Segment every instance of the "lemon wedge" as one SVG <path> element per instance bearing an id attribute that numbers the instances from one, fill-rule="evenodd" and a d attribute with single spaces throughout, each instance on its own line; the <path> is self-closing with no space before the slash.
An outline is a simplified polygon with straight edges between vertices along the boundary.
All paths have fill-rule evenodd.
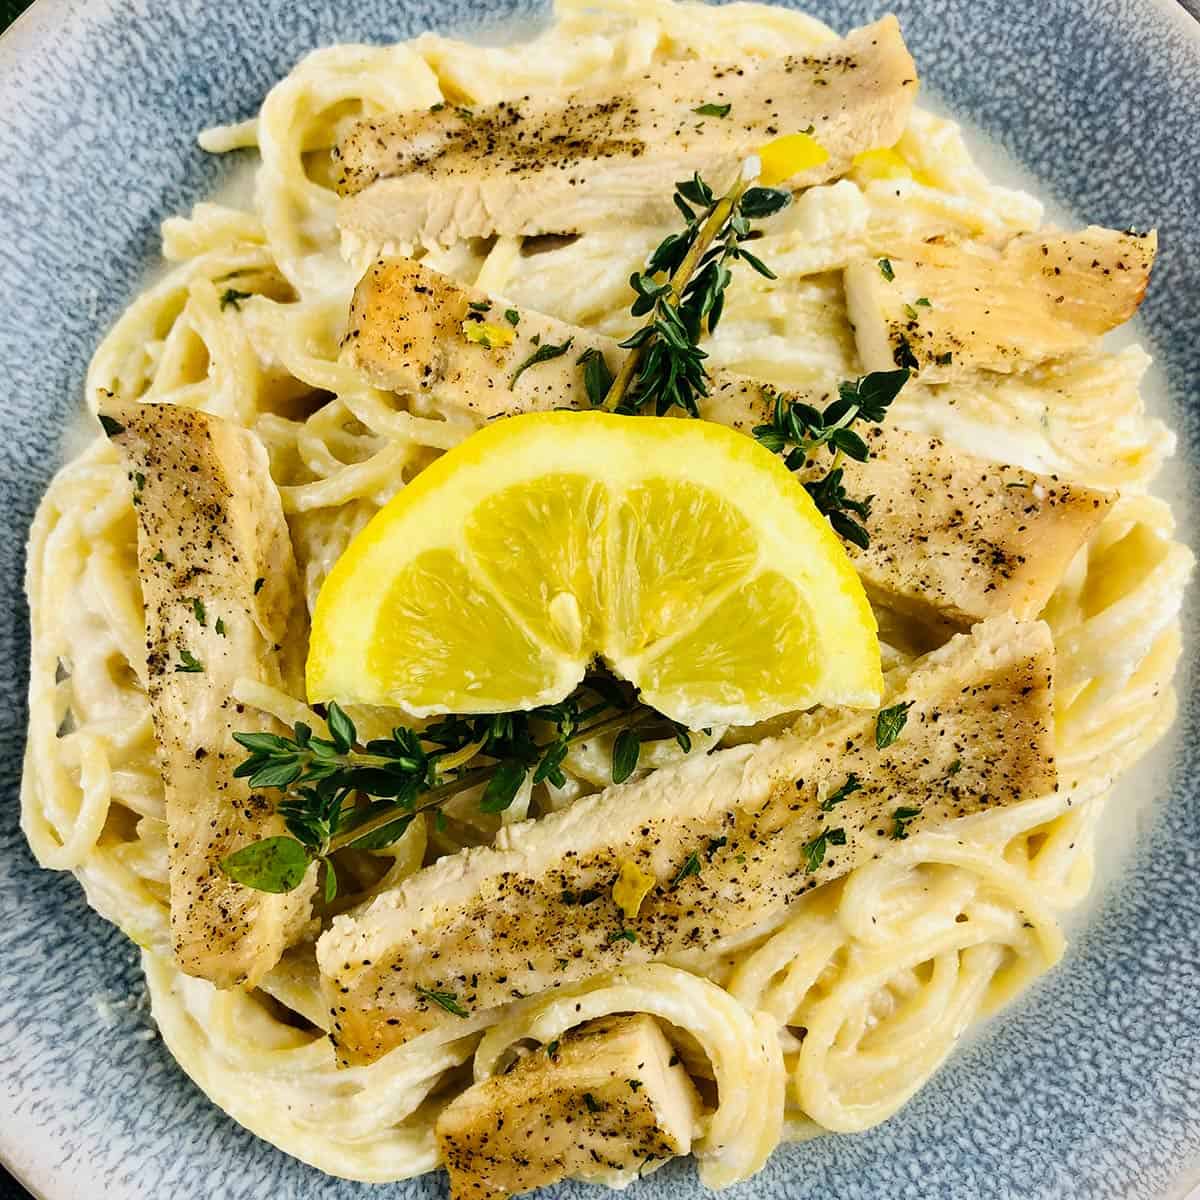
<path id="1" fill-rule="evenodd" d="M 435 462 L 390 501 L 349 545 L 322 586 L 314 616 L 307 667 L 309 700 L 396 706 L 415 716 L 527 709 L 560 700 L 573 690 L 596 655 L 640 688 L 644 701 L 692 729 L 716 723 L 743 724 L 819 703 L 875 706 L 882 680 L 875 621 L 861 584 L 840 542 L 781 460 L 745 435 L 699 420 L 559 412 L 518 416 L 490 425 Z"/>

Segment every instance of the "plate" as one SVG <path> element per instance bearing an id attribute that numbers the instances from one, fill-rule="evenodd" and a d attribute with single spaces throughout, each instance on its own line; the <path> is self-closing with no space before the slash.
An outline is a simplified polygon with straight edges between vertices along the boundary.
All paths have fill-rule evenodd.
<path id="1" fill-rule="evenodd" d="M 37 1194 L 55 1200 L 157 1196 L 353 1200 L 379 1191 L 324 1176 L 251 1136 L 207 1102 L 154 1037 L 141 1037 L 137 1010 L 119 999 L 137 991 L 136 949 L 88 909 L 73 878 L 38 871 L 17 827 L 28 645 L 22 585 L 24 535 L 80 405 L 85 366 L 96 341 L 137 290 L 157 250 L 157 223 L 213 191 L 231 166 L 196 149 L 195 130 L 252 114 L 268 88 L 308 49 L 335 41 L 404 39 L 424 29 L 463 30 L 481 11 L 463 0 L 260 0 L 244 5 L 192 0 L 40 0 L 0 42 L 0 210 L 4 215 L 0 268 L 0 509 L 0 817 L 0 1154 Z M 1169 772 L 1134 784 L 1156 792 L 1123 873 L 1103 890 L 1062 965 L 953 1059 L 897 1117 L 871 1132 L 784 1148 L 740 1195 L 765 1200 L 799 1197 L 1119 1197 L 1130 1200 L 1184 1196 L 1200 1173 L 1200 707 L 1184 678 L 1176 754 Z M 1139 331 L 1164 369 L 1188 495 L 1195 496 L 1200 455 L 1200 121 L 1200 26 L 1171 0 L 1095 0 L 1084 10 L 1071 0 L 901 0 L 895 5 L 927 86 L 1039 177 L 1043 193 L 1098 223 L 1159 227 L 1163 247 Z M 634 1195 L 656 1200 L 700 1195 L 691 1165 L 679 1162 L 640 1185 Z M 872 19 L 881 9 L 847 0 L 813 0 L 806 8 L 842 29 Z M 443 1196 L 444 1176 L 388 1187 L 389 1198 Z M 530 13 L 519 0 L 489 0 L 489 20 Z M 1193 591 L 1184 628 L 1194 647 L 1198 612 Z M 597 1195 L 579 1185 L 554 1190 L 557 1197 Z"/>

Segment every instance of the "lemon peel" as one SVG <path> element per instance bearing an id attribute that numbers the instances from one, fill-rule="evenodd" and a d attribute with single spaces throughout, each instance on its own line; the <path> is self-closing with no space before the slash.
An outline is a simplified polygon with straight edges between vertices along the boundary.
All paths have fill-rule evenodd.
<path id="1" fill-rule="evenodd" d="M 623 859 L 620 863 L 619 876 L 612 889 L 612 898 L 628 920 L 634 920 L 639 914 L 642 903 L 658 881 L 655 877 L 630 860 Z"/>
<path id="2" fill-rule="evenodd" d="M 462 324 L 462 330 L 467 340 L 480 345 L 487 349 L 506 348 L 513 344 L 515 336 L 512 329 L 490 323 L 471 320 L 465 320 Z"/>
<path id="3" fill-rule="evenodd" d="M 853 157 L 849 174 L 851 179 L 861 186 L 877 180 L 911 179 L 925 186 L 932 186 L 932 182 L 927 176 L 913 168 L 894 147 L 882 147 L 861 152 Z"/>
<path id="4" fill-rule="evenodd" d="M 803 172 L 826 162 L 830 157 L 828 151 L 811 134 L 802 132 L 780 136 L 758 148 L 755 153 L 761 163 L 759 181 L 763 186 L 775 186 Z"/>

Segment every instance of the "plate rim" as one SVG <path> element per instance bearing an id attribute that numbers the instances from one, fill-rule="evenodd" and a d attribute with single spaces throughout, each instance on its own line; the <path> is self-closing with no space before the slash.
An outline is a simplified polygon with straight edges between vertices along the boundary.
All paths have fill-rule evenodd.
<path id="1" fill-rule="evenodd" d="M 86 4 L 71 0 L 34 0 L 0 35 L 0 85 L 11 77 L 11 69 L 17 56 L 27 45 L 35 44 L 51 32 L 50 23 L 61 15 L 65 20 L 77 16 L 88 24 L 126 6 L 133 7 L 136 0 L 86 0 Z M 1200 57 L 1200 7 L 1193 9 L 1188 0 L 1151 0 L 1151 7 L 1178 32 L 1194 43 L 1195 51 Z M 0 1131 L 0 1165 L 37 1200 L 55 1200 L 54 1195 L 37 1187 L 14 1163 L 7 1147 L 18 1140 Z M 1193 1164 L 1184 1164 L 1173 1185 L 1187 1187 L 1186 1177 L 1193 1173 L 1200 1180 L 1200 1156 Z M 1186 653 L 1179 666 L 1179 681 L 1185 682 L 1190 675 Z M 1194 1190 L 1176 1193 L 1184 1200 L 1197 1200 L 1200 1196 L 1200 1181 Z M 1200 599 L 1200 576 L 1192 581 L 1193 603 Z M 1082 931 L 1077 931 L 1071 939 L 1073 943 L 1079 941 Z M 1148 831 L 1139 831 L 1139 840 L 1148 835 Z M 1196 464 L 1186 464 L 1200 471 L 1199 459 Z M 987 1025 L 992 1026 L 996 1022 L 989 1018 Z M 881 6 L 885 11 L 890 6 L 885 3 Z M 1180 721 L 1184 717 L 1181 703 Z"/>

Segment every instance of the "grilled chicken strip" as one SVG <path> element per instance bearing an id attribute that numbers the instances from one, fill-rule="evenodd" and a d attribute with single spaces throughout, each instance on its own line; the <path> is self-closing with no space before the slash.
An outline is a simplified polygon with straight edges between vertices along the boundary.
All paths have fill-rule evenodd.
<path id="1" fill-rule="evenodd" d="M 569 1031 L 557 1045 L 525 1055 L 508 1073 L 480 1081 L 456 1098 L 440 1115 L 435 1129 L 443 1161 L 449 1174 L 452 1200 L 497 1200 L 573 1177 L 588 1179 L 635 1172 L 648 1161 L 689 1154 L 700 1098 L 657 1022 L 646 1014 L 602 1018 Z"/>
<path id="2" fill-rule="evenodd" d="M 697 61 L 670 62 L 622 83 L 619 90 L 583 90 L 567 97 L 527 95 L 472 109 L 447 105 L 363 121 L 354 127 L 336 149 L 340 228 L 370 242 L 444 242 L 494 234 L 582 233 L 609 227 L 613 221 L 650 224 L 671 217 L 673 183 L 699 170 L 714 187 L 723 188 L 733 181 L 742 159 L 774 137 L 810 129 L 829 159 L 791 178 L 789 187 L 806 187 L 844 174 L 856 153 L 894 144 L 904 129 L 917 87 L 917 72 L 892 15 L 814 54 L 755 60 L 724 66 Z M 724 117 L 696 113 L 705 104 L 731 107 Z"/>
<path id="3" fill-rule="evenodd" d="M 871 372 L 916 362 L 922 382 L 947 382 L 979 369 L 1011 373 L 1085 348 L 1098 337 L 1128 320 L 1139 306 L 1147 288 L 1157 246 L 1156 232 L 1141 235 L 1091 226 L 1075 234 L 1022 235 L 998 252 L 981 245 L 928 245 L 916 259 L 862 259 L 847 264 L 844 275 L 849 316 L 863 368 Z"/>
<path id="4" fill-rule="evenodd" d="M 966 625 L 1004 612 L 1026 619 L 1038 615 L 1078 549 L 1105 515 L 1115 497 L 1065 481 L 967 455 L 930 437 L 887 426 L 870 429 L 871 458 L 865 463 L 845 462 L 845 485 L 852 496 L 873 495 L 869 548 L 846 547 L 872 596 L 896 610 Z M 406 259 L 390 259 L 372 266 L 355 291 L 343 357 L 381 388 L 429 398 L 442 406 L 465 407 L 482 419 L 532 410 L 590 406 L 579 356 L 588 350 L 602 353 L 614 373 L 625 355 L 612 339 L 506 303 Z M 763 385 L 729 372 L 712 372 L 712 394 L 700 405 L 703 417 L 746 431 L 767 419 L 772 402 Z M 567 352 L 525 369 L 513 383 L 518 367 L 540 348 L 570 344 Z M 797 472 L 801 480 L 819 477 L 829 465 L 824 455 Z M 495 345 L 490 348 L 466 336 L 479 330 Z M 504 316 L 507 310 L 518 316 L 515 328 Z M 821 404 L 819 397 L 787 397 Z"/>
<path id="5" fill-rule="evenodd" d="M 370 1062 L 422 1033 L 623 964 L 665 961 L 686 965 L 689 956 L 714 953 L 785 918 L 787 906 L 812 889 L 885 852 L 891 838 L 939 827 L 969 813 L 1049 793 L 1057 787 L 1053 753 L 1052 644 L 1046 625 L 997 618 L 937 649 L 909 678 L 898 701 L 908 705 L 906 726 L 895 743 L 878 750 L 876 715 L 845 712 L 808 739 L 792 735 L 700 756 L 580 801 L 565 811 L 502 829 L 494 845 L 447 856 L 376 898 L 355 916 L 339 916 L 318 943 L 318 959 L 332 1016 L 332 1033 L 342 1065 Z M 634 916 L 613 901 L 613 881 L 634 867 L 656 881 Z M 452 999 L 455 1012 L 431 999 L 433 991 Z"/>
<path id="6" fill-rule="evenodd" d="M 287 732 L 269 719 L 246 709 L 230 697 L 235 680 L 249 677 L 301 696 L 306 625 L 302 588 L 280 502 L 262 446 L 251 434 L 219 418 L 179 406 L 146 404 L 110 408 L 107 428 L 129 464 L 138 519 L 138 560 L 146 617 L 147 651 L 146 676 L 166 793 L 171 919 L 175 957 L 180 969 L 224 987 L 256 984 L 307 927 L 316 869 L 292 894 L 272 895 L 235 884 L 217 866 L 222 858 L 251 841 L 286 832 L 267 797 L 254 793 L 231 772 L 246 754 L 231 738 L 234 731 Z"/>

